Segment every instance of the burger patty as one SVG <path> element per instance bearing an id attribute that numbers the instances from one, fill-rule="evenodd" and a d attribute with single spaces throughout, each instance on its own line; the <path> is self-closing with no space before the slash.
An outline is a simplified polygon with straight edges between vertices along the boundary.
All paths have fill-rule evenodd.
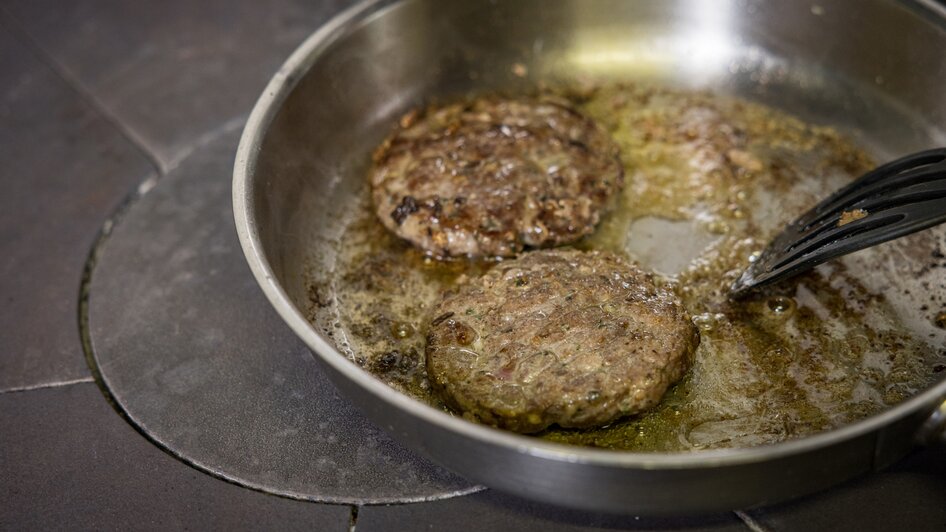
<path id="1" fill-rule="evenodd" d="M 585 428 L 603 425 L 623 416 L 655 407 L 669 386 L 683 376 L 699 343 L 699 333 L 676 296 L 666 289 L 657 287 L 651 275 L 611 253 L 568 250 L 548 250 L 527 253 L 517 259 L 500 263 L 485 275 L 462 286 L 455 292 L 447 293 L 435 312 L 427 335 L 426 364 L 431 384 L 448 405 L 483 423 L 523 433 L 536 432 L 554 424 L 564 427 Z"/>
<path id="2" fill-rule="evenodd" d="M 623 183 L 623 169 L 616 146 L 602 129 L 563 101 L 484 98 L 411 113 L 402 118 L 398 130 L 377 149 L 370 177 L 373 201 L 378 217 L 388 229 L 434 256 L 505 257 L 515 255 L 526 247 L 547 247 L 571 242 L 593 231 L 602 213 L 610 207 L 610 199 Z"/>

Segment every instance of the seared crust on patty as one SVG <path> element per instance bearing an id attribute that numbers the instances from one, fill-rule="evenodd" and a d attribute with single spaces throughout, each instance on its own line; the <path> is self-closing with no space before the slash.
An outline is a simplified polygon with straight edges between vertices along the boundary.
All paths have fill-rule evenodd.
<path id="1" fill-rule="evenodd" d="M 447 294 L 437 309 L 427 335 L 426 364 L 432 386 L 450 406 L 483 423 L 524 433 L 536 432 L 554 424 L 564 427 L 586 428 L 603 425 L 625 415 L 641 412 L 656 405 L 669 386 L 682 377 L 699 343 L 699 334 L 677 297 L 668 290 L 656 286 L 652 276 L 612 253 L 569 250 L 532 251 L 517 259 L 500 263 L 485 275 L 460 287 L 457 292 Z"/>
<path id="2" fill-rule="evenodd" d="M 571 242 L 593 231 L 615 192 L 623 185 L 623 170 L 616 146 L 601 128 L 561 100 L 511 100 L 495 98 L 482 98 L 468 102 L 428 109 L 423 115 L 413 111 L 401 119 L 400 128 L 376 151 L 370 179 L 375 210 L 385 227 L 434 256 L 512 257 L 526 247 L 547 247 Z"/>

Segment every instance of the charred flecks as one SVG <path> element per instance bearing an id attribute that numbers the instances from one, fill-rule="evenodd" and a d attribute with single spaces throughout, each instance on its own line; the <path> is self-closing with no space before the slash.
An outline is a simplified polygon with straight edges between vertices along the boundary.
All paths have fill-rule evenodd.
<path id="1" fill-rule="evenodd" d="M 432 326 L 436 326 L 440 324 L 444 321 L 453 316 L 455 312 L 447 312 L 443 314 L 442 314 L 433 320 L 431 323 Z"/>
<path id="2" fill-rule="evenodd" d="M 308 297 L 311 304 L 316 308 L 323 308 L 328 307 L 331 303 L 331 298 L 329 294 L 329 289 L 321 283 L 316 284 L 314 283 L 308 287 Z"/>
<path id="3" fill-rule="evenodd" d="M 404 196 L 401 202 L 391 213 L 391 217 L 399 227 L 408 216 L 418 211 L 418 206 L 414 197 L 407 195 L 409 196 Z"/>
<path id="4" fill-rule="evenodd" d="M 399 227 L 408 216 L 417 212 L 422 208 L 427 210 L 432 218 L 436 219 L 443 215 L 443 207 L 440 198 L 434 198 L 420 203 L 412 196 L 408 195 L 403 197 L 402 202 L 391 212 L 391 217 Z"/>
<path id="5" fill-rule="evenodd" d="M 619 149 L 606 133 L 565 101 L 554 107 L 535 99 L 511 100 L 495 97 L 429 108 L 427 119 L 415 120 L 408 116 L 409 130 L 398 129 L 390 139 L 389 155 L 371 169 L 372 191 L 376 211 L 390 230 L 434 257 L 512 257 L 522 249 L 522 235 L 528 235 L 530 246 L 539 248 L 568 243 L 592 231 L 601 214 L 614 207 L 606 199 L 620 187 L 620 161 L 613 156 Z M 531 197 L 540 194 L 580 204 L 580 208 L 555 208 L 563 220 L 551 228 L 536 218 Z M 545 173 L 551 160 L 563 174 L 551 179 Z M 483 218 L 495 218 L 496 228 L 479 229 Z"/>
<path id="6" fill-rule="evenodd" d="M 573 139 L 569 139 L 568 142 L 569 145 L 577 148 L 583 152 L 588 153 L 590 152 L 590 148 L 584 143 L 580 141 Z"/>
<path id="7" fill-rule="evenodd" d="M 413 347 L 404 352 L 394 349 L 383 354 L 373 361 L 371 369 L 379 373 L 389 373 L 395 371 L 406 372 L 412 370 L 419 364 L 420 356 L 417 350 Z"/>
<path id="8" fill-rule="evenodd" d="M 431 213 L 432 217 L 438 218 L 442 216 L 443 212 L 443 207 L 441 203 L 439 197 L 429 201 L 428 203 Z"/>

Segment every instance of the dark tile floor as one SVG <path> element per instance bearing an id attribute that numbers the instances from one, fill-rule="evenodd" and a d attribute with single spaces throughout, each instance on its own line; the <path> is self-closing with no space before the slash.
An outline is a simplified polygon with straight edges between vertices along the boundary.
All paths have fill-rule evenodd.
<path id="1" fill-rule="evenodd" d="M 133 141 L 144 146 L 162 169 L 171 166 L 190 150 L 197 139 L 230 119 L 247 114 L 271 75 L 299 43 L 332 15 L 351 2 L 342 0 L 269 0 L 260 2 L 223 0 L 140 2 L 109 0 L 63 2 L 55 0 L 4 0 L 5 11 L 44 52 L 46 61 L 56 64 L 62 75 L 95 101 L 126 130 Z"/>
<path id="2" fill-rule="evenodd" d="M 733 513 L 709 516 L 665 518 L 595 514 L 568 510 L 508 497 L 492 491 L 486 491 L 472 495 L 418 505 L 370 506 L 360 508 L 357 514 L 357 528 L 359 532 L 370 531 L 392 531 L 416 530 L 447 531 L 456 530 L 486 532 L 505 530 L 533 530 L 547 532 L 561 532 L 603 530 L 686 530 L 691 529 L 723 532 L 748 531 L 747 526 Z"/>
<path id="3" fill-rule="evenodd" d="M 350 516 L 350 507 L 341 505 L 312 504 L 252 491 L 217 479 L 191 468 L 148 442 L 111 409 L 94 383 L 79 384 L 21 392 L 0 394 L 0 440 L 0 530 L 55 529 L 137 530 L 142 529 L 269 529 L 346 530 Z"/>
<path id="4" fill-rule="evenodd" d="M 133 185 L 155 172 L 141 152 L 106 118 L 44 62 L 42 54 L 18 38 L 7 19 L 0 19 L 0 157 L 4 167 L 0 175 L 0 275 L 0 321 L 3 331 L 0 336 L 0 391 L 90 377 L 81 355 L 77 322 L 78 288 L 86 258 L 105 217 L 114 210 Z"/>
<path id="5" fill-rule="evenodd" d="M 946 452 L 939 448 L 918 452 L 892 469 L 796 502 L 743 514 L 666 520 L 591 515 L 544 507 L 488 492 L 435 502 L 393 506 L 353 507 L 299 502 L 239 487 L 197 470 L 159 449 L 116 413 L 99 390 L 84 359 L 77 319 L 80 281 L 89 251 L 112 212 L 139 187 L 147 188 L 228 124 L 238 124 L 281 61 L 306 35 L 349 2 L 312 0 L 123 2 L 119 0 L 1 0 L 0 5 L 0 181 L 0 331 L 0 529 L 110 529 L 299 528 L 346 531 L 355 517 L 357 530 L 485 530 L 508 529 L 563 530 L 616 529 L 946 529 Z"/>

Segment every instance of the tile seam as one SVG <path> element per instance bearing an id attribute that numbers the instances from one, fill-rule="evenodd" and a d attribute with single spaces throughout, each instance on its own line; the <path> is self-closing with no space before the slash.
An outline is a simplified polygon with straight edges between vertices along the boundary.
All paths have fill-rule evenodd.
<path id="1" fill-rule="evenodd" d="M 757 520 L 744 511 L 737 510 L 733 512 L 748 528 L 754 532 L 770 532 L 770 528 L 767 527 L 758 522 Z"/>
<path id="2" fill-rule="evenodd" d="M 161 176 L 168 172 L 168 163 L 162 160 L 160 156 L 149 147 L 148 142 L 139 135 L 136 131 L 117 116 L 102 102 L 95 96 L 91 89 L 87 87 L 67 68 L 46 51 L 36 39 L 28 32 L 20 21 L 6 7 L 0 6 L 0 25 L 6 26 L 22 44 L 28 48 L 44 66 L 48 68 L 72 90 L 104 120 L 118 131 L 120 135 L 136 149 L 157 171 Z M 6 18 L 6 24 L 2 23 Z"/>
<path id="3" fill-rule="evenodd" d="M 356 532 L 356 528 L 359 510 L 360 507 L 357 505 L 352 505 L 350 509 L 350 517 L 349 521 L 348 532 Z"/>
<path id="4" fill-rule="evenodd" d="M 37 390 L 56 388 L 64 387 L 77 384 L 86 383 L 94 383 L 94 378 L 91 376 L 61 381 L 47 382 L 36 384 L 9 388 L 0 390 L 0 394 L 27 392 Z"/>

